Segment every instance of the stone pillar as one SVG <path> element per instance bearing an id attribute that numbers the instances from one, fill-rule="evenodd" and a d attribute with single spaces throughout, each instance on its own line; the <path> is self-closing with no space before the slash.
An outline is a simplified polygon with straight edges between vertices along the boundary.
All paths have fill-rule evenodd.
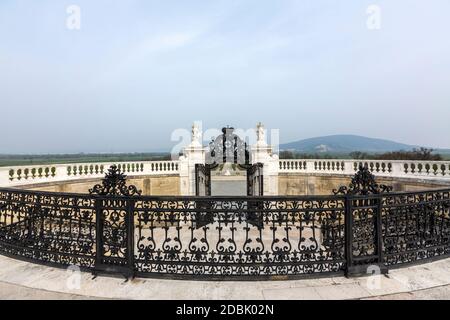
<path id="1" fill-rule="evenodd" d="M 1 187 L 5 187 L 9 185 L 11 181 L 10 182 L 9 172 L 10 168 L 0 168 L 0 185 Z"/>
<path id="2" fill-rule="evenodd" d="M 256 132 L 257 140 L 256 144 L 251 147 L 251 158 L 252 164 L 258 163 L 258 162 L 263 164 L 264 187 L 264 195 L 277 196 L 278 194 L 278 179 L 279 163 L 279 159 L 278 155 L 273 153 L 273 149 L 272 146 L 268 145 L 266 139 L 266 132 L 263 125 L 261 123 L 257 123 Z"/>
<path id="3" fill-rule="evenodd" d="M 195 164 L 205 164 L 205 152 L 206 148 L 203 147 L 201 141 L 202 134 L 198 125 L 194 123 L 192 127 L 191 142 L 187 147 L 183 149 L 183 155 L 179 158 L 180 190 L 180 194 L 186 196 L 191 195 L 195 195 Z"/>

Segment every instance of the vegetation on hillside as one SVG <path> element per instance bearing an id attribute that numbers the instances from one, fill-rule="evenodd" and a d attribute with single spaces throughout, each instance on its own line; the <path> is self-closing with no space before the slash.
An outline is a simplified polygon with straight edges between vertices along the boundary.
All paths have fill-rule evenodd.
<path id="1" fill-rule="evenodd" d="M 279 156 L 280 159 L 348 159 L 350 154 L 346 153 L 302 153 L 290 151 L 280 151 Z"/>
<path id="2" fill-rule="evenodd" d="M 374 160 L 416 160 L 435 161 L 450 160 L 450 157 L 443 155 L 433 153 L 434 149 L 421 148 L 419 149 L 415 149 L 411 151 L 401 151 L 381 153 L 371 153 L 355 151 L 347 154 L 343 153 L 296 153 L 292 151 L 281 151 L 279 155 L 281 159 L 354 159 L 361 160 L 359 159 Z"/>
<path id="3" fill-rule="evenodd" d="M 439 154 L 433 154 L 433 149 L 421 148 L 419 149 L 415 149 L 412 151 L 403 151 L 389 152 L 381 154 L 370 154 L 362 152 L 353 152 L 348 155 L 353 159 L 363 159 L 386 160 L 415 160 L 436 161 L 440 161 L 444 158 Z"/>

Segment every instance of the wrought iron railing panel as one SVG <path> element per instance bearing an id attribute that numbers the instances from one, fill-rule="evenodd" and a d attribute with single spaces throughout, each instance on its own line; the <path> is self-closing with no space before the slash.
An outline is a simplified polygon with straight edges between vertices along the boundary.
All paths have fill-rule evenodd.
<path id="1" fill-rule="evenodd" d="M 384 255 L 386 264 L 391 265 L 413 262 L 420 260 L 433 258 L 439 256 L 450 255 L 450 190 L 436 191 L 385 195 L 382 200 L 382 218 Z"/>
<path id="2" fill-rule="evenodd" d="M 94 199 L 88 196 L 57 194 L 38 192 L 10 191 L 0 191 L 0 251 L 5 254 L 51 263 L 66 265 L 76 265 L 88 268 L 94 266 L 94 260 L 96 237 L 95 212 Z"/>
<path id="3" fill-rule="evenodd" d="M 117 198 L 103 198 L 98 200 L 98 218 L 99 244 L 97 247 L 99 253 L 97 262 L 106 265 L 121 266 L 127 266 L 128 262 L 128 241 L 130 236 L 128 232 L 128 217 L 129 200 Z"/>
<path id="4" fill-rule="evenodd" d="M 283 276 L 342 271 L 344 266 L 344 203 L 342 199 L 336 198 L 325 200 L 313 199 L 301 200 L 259 199 L 260 205 L 255 213 L 254 207 L 249 208 L 248 199 L 231 199 L 209 198 L 187 201 L 182 199 L 164 200 L 137 200 L 135 206 L 136 239 L 135 256 L 135 264 L 139 273 L 160 274 L 177 274 L 216 277 L 253 276 Z M 209 222 L 198 229 L 199 218 L 209 216 Z M 255 215 L 260 222 L 255 224 Z"/>

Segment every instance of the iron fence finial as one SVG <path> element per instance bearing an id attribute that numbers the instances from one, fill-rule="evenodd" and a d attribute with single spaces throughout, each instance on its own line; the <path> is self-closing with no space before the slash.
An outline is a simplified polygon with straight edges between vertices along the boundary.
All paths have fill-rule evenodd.
<path id="1" fill-rule="evenodd" d="M 392 191 L 393 187 L 377 183 L 374 175 L 370 171 L 367 165 L 360 164 L 358 172 L 353 177 L 349 186 L 341 186 L 338 190 L 334 189 L 333 192 L 336 195 L 364 195 L 375 194 L 388 193 Z"/>
<path id="2" fill-rule="evenodd" d="M 108 170 L 101 184 L 97 184 L 91 189 L 89 191 L 90 194 L 105 195 L 126 196 L 130 196 L 141 195 L 142 191 L 138 190 L 136 186 L 132 185 L 127 186 L 126 184 L 127 176 L 121 172 L 121 171 L 116 165 L 112 165 Z"/>

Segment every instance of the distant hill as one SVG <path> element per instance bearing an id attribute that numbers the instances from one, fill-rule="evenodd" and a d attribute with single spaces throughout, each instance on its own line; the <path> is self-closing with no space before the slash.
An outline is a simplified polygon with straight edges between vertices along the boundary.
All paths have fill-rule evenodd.
<path id="1" fill-rule="evenodd" d="M 309 153 L 347 153 L 355 151 L 374 153 L 397 151 L 403 150 L 404 151 L 410 151 L 415 148 L 419 148 L 420 146 L 409 145 L 387 140 L 371 138 L 355 135 L 334 135 L 330 136 L 327 136 L 311 138 L 297 141 L 280 145 L 280 150 L 288 150 Z"/>

